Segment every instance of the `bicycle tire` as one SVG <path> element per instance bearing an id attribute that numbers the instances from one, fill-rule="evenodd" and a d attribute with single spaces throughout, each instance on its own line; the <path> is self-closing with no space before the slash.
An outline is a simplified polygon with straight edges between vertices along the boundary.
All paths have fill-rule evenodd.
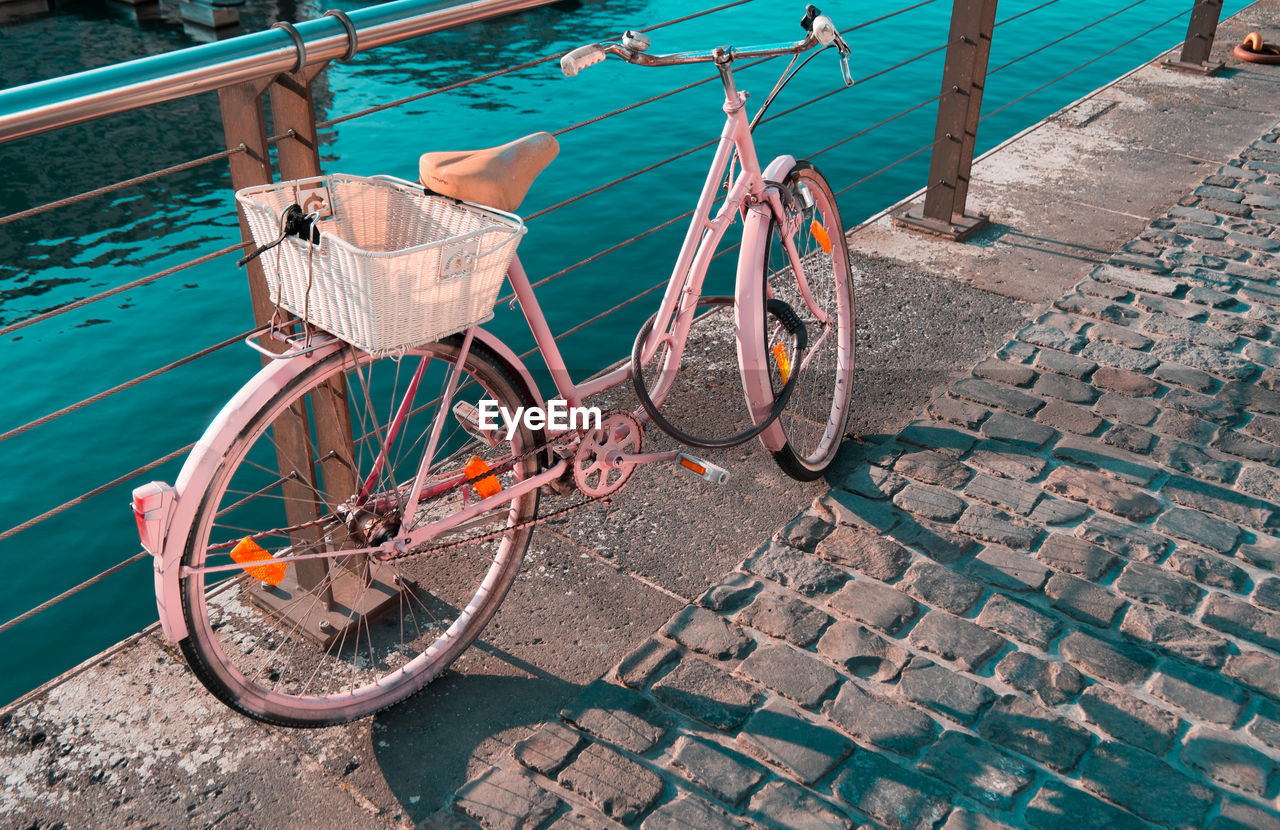
<path id="1" fill-rule="evenodd" d="M 787 443 L 773 455 L 784 473 L 802 482 L 818 479 L 830 465 L 839 448 L 850 415 L 854 358 L 856 307 L 844 227 L 831 186 L 813 164 L 799 160 L 783 182 L 790 198 L 784 198 L 784 205 L 796 227 L 795 242 L 812 298 L 834 323 L 822 324 L 801 294 L 783 245 L 777 217 L 771 219 L 761 265 L 767 297 L 784 300 L 800 317 L 808 333 L 808 351 L 800 368 L 801 374 L 786 409 L 779 419 Z M 772 360 L 774 346 L 786 339 L 786 332 L 776 325 L 766 335 L 766 348 Z M 771 382 L 775 393 L 783 386 L 782 368 L 776 359 L 770 365 Z"/>
<path id="2" fill-rule="evenodd" d="M 398 581 L 388 612 L 378 620 L 365 619 L 354 612 L 372 585 L 353 558 L 312 560 L 333 563 L 315 591 L 293 585 L 290 621 L 279 623 L 279 608 L 265 612 L 261 594 L 279 591 L 289 582 L 268 590 L 259 580 L 266 569 L 229 575 L 189 573 L 181 578 L 182 607 L 189 634 L 179 645 L 196 676 L 221 701 L 252 718 L 281 726 L 313 727 L 348 722 L 393 705 L 418 692 L 462 654 L 491 619 L 514 581 L 533 530 L 518 525 L 536 515 L 537 489 L 481 516 L 479 531 L 498 534 L 493 540 L 460 543 L 437 553 L 375 566 L 385 585 L 388 568 Z M 380 360 L 347 348 L 318 361 L 295 357 L 299 369 L 263 407 L 224 427 L 238 430 L 235 443 L 199 488 L 201 503 L 189 533 L 182 564 L 192 568 L 221 561 L 227 545 L 250 528 L 266 528 L 248 537 L 271 551 L 274 561 L 297 573 L 300 563 L 287 561 L 308 531 L 292 518 L 272 522 L 297 503 L 320 514 L 320 523 L 301 550 L 367 545 L 378 525 L 368 525 L 361 541 L 333 509 L 347 497 L 330 491 L 329 482 L 345 478 L 332 464 L 340 459 L 315 449 L 315 434 L 307 427 L 308 457 L 283 477 L 270 465 L 286 455 L 275 441 L 287 442 L 286 412 L 316 414 L 333 379 L 345 378 L 348 404 L 368 408 L 351 416 L 352 450 L 344 463 L 356 473 L 348 478 L 361 483 L 379 453 L 385 460 L 367 504 L 391 516 L 414 475 L 435 409 L 417 404 L 437 380 L 441 391 L 457 360 L 462 338 L 456 336 L 411 351 L 400 360 Z M 540 466 L 532 432 L 521 423 L 509 440 L 491 448 L 468 433 L 459 439 L 459 424 L 450 412 L 433 469 L 452 468 L 471 455 L 514 459 L 508 470 L 494 466 L 503 486 L 536 473 Z M 486 347 L 472 343 L 456 398 L 475 402 L 482 394 L 510 411 L 532 403 L 507 366 Z M 347 610 L 342 636 L 325 647 L 303 633 L 322 612 L 320 590 L 332 589 L 336 601 L 346 585 L 337 614 Z M 437 519 L 457 509 L 466 484 L 419 505 L 417 520 Z M 411 401 L 396 444 L 380 454 L 392 415 L 406 397 Z M 309 466 L 316 481 L 310 496 L 291 499 L 289 487 L 299 488 L 297 476 Z M 426 360 L 415 397 L 400 391 L 406 374 Z M 434 544 L 480 536 L 474 524 Z M 390 380 L 392 406 L 383 410 L 381 394 Z M 391 378 L 374 377 L 376 370 L 386 370 Z M 274 478 L 265 490 L 256 484 Z"/>

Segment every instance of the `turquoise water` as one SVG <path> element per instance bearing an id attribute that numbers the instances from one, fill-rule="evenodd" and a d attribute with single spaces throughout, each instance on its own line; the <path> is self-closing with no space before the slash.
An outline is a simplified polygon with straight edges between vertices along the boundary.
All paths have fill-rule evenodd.
<path id="1" fill-rule="evenodd" d="M 243 276 L 227 257 L 4 336 L 0 433 L 244 331 L 252 321 Z M 237 239 L 225 162 L 220 162 L 43 217 L 0 227 L 0 327 L 224 246 Z M 219 407 L 258 366 L 257 355 L 237 345 L 0 444 L 0 533 L 195 440 Z M 538 130 L 556 130 L 709 76 L 706 66 L 649 70 L 608 61 L 569 81 L 551 63 L 340 124 L 324 132 L 323 161 L 328 171 L 413 177 L 421 151 L 495 144 Z M 328 70 L 316 88 L 320 117 L 329 118 L 703 9 L 672 0 L 566 3 L 376 51 Z M 16 211 L 221 149 L 216 99 L 207 95 L 0 147 L 0 214 Z M 1147 0 L 1089 31 L 990 75 L 978 148 L 986 149 L 1182 39 L 1185 16 L 1005 109 L 1008 103 L 1191 6 L 1191 0 Z M 562 135 L 560 156 L 535 185 L 521 210 L 529 214 L 710 140 L 719 130 L 720 85 L 712 82 Z M 179 458 L 0 542 L 0 560 L 9 567 L 0 600 L 2 622 L 137 552 L 136 538 L 126 505 L 131 487 L 154 478 L 175 479 Z M 155 620 L 150 569 L 138 564 L 0 636 L 0 702 L 9 700 Z M 692 208 L 711 151 L 705 150 L 532 221 L 520 254 L 534 278 L 557 271 Z M 0 76 L 10 86 L 192 44 L 170 10 L 143 22 L 89 3 L 59 4 L 50 14 L 0 23 Z M 806 157 L 938 93 L 942 58 L 939 52 L 761 126 L 755 137 L 763 160 L 781 152 Z M 538 290 L 553 330 L 559 332 L 665 279 L 682 231 L 677 224 Z M 657 51 L 798 38 L 799 1 L 756 0 L 651 33 Z M 845 188 L 930 143 L 936 107 L 928 105 L 815 158 L 837 189 Z M 951 4 L 938 1 L 850 34 L 854 76 L 865 77 L 945 41 Z M 1062 0 L 998 27 L 993 43 L 992 69 L 1119 7 L 1103 0 Z M 657 299 L 642 301 L 564 341 L 570 367 L 582 376 L 620 357 Z M 841 208 L 850 226 L 924 185 L 929 153 L 923 152 L 841 194 Z M 779 113 L 841 86 L 833 54 L 818 56 L 779 97 L 770 113 Z M 243 16 L 246 30 L 261 29 L 275 19 L 306 20 L 330 6 L 249 1 Z M 883 3 L 823 4 L 842 28 L 887 12 Z M 519 352 L 533 345 L 520 317 L 503 307 L 491 325 Z M 777 61 L 740 72 L 739 85 L 762 100 L 782 67 Z M 1043 2 L 1005 0 L 996 19 L 1006 20 Z M 728 255 L 706 290 L 723 290 L 733 261 Z"/>

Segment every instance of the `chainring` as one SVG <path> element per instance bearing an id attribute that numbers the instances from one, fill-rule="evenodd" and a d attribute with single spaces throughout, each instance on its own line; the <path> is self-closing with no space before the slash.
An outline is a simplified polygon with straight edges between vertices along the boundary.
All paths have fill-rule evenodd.
<path id="1" fill-rule="evenodd" d="M 579 444 L 573 459 L 573 480 L 580 491 L 589 497 L 597 498 L 615 493 L 626 484 L 637 465 L 621 461 L 616 457 L 621 454 L 636 454 L 643 451 L 644 440 L 643 425 L 632 413 L 619 409 L 605 413 L 599 429 L 587 433 Z"/>

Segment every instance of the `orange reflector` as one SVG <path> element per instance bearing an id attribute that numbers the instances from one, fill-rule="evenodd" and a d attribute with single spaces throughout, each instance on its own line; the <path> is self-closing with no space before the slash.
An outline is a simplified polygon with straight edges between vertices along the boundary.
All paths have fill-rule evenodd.
<path id="1" fill-rule="evenodd" d="M 286 564 L 276 562 L 270 553 L 249 537 L 245 537 L 237 543 L 230 553 L 231 558 L 237 563 L 243 564 L 251 562 L 270 561 L 274 564 L 245 568 L 246 572 L 253 578 L 273 586 L 278 586 L 285 576 Z"/>
<path id="2" fill-rule="evenodd" d="M 825 252 L 829 254 L 831 251 L 831 241 L 829 236 L 824 227 L 815 219 L 811 222 L 810 229 L 811 233 Z"/>
<path id="3" fill-rule="evenodd" d="M 682 466 L 692 471 L 700 476 L 705 475 L 707 469 L 686 457 L 680 457 L 679 462 Z"/>
<path id="4" fill-rule="evenodd" d="M 779 343 L 772 346 L 772 353 L 778 366 L 781 376 L 782 381 L 784 384 L 788 381 L 790 370 L 790 364 L 784 344 Z"/>
<path id="5" fill-rule="evenodd" d="M 465 466 L 464 471 L 468 479 L 478 479 L 470 483 L 482 498 L 487 498 L 501 492 L 502 488 L 500 483 L 496 477 L 492 475 L 482 476 L 490 471 L 489 465 L 479 456 L 472 456 Z"/>

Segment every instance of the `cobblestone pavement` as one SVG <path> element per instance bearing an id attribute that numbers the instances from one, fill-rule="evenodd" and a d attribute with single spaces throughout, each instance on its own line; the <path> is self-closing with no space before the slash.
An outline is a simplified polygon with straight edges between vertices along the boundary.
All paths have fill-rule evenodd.
<path id="1" fill-rule="evenodd" d="M 561 712 L 459 790 L 441 823 L 495 827 L 796 827 L 989 828 L 1169 827 L 1280 828 L 1280 577 L 1280 277 L 1280 132 L 1271 132 L 1218 172 L 944 395 L 904 431 L 874 445 L 852 446 L 830 478 L 834 488 Z"/>

